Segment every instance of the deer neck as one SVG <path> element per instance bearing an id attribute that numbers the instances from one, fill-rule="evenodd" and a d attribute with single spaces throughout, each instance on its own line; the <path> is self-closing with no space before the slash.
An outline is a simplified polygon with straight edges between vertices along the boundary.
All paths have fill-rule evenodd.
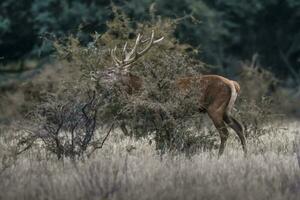
<path id="1" fill-rule="evenodd" d="M 131 94 L 137 92 L 141 90 L 143 84 L 143 80 L 140 77 L 129 72 L 128 73 L 122 74 L 121 77 L 121 82 L 126 88 L 127 93 Z"/>

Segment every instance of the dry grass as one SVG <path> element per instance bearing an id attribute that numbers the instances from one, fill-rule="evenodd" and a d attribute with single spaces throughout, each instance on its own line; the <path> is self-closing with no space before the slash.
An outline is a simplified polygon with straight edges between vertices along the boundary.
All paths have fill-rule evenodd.
<path id="1" fill-rule="evenodd" d="M 297 161 L 295 140 L 299 135 L 300 126 L 299 122 L 289 122 L 286 128 L 281 128 L 273 123 L 274 130 L 255 141 L 249 141 L 250 155 L 245 159 L 237 139 L 232 134 L 224 156 L 218 159 L 216 151 L 199 153 L 189 158 L 182 155 L 169 155 L 159 156 L 154 149 L 154 144 L 149 145 L 147 139 L 136 141 L 129 138 L 123 138 L 121 134 L 116 132 L 107 142 L 104 148 L 98 151 L 89 159 L 75 164 L 67 160 L 62 163 L 50 157 L 46 157 L 41 149 L 37 148 L 20 156 L 14 163 L 0 173 L 0 199 L 132 199 L 228 199 L 232 200 L 237 199 L 298 199 L 300 195 L 300 167 Z M 1 139 L 0 158 L 5 161 L 4 156 L 10 147 L 9 143 Z M 11 133 L 2 132 L 2 136 Z"/>

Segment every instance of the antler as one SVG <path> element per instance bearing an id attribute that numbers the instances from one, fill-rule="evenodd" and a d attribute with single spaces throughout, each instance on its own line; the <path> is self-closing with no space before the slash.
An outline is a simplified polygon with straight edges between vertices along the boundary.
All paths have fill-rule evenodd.
<path id="1" fill-rule="evenodd" d="M 116 66 L 121 68 L 126 69 L 131 66 L 131 64 L 148 51 L 152 46 L 154 44 L 158 43 L 164 39 L 164 37 L 162 37 L 156 40 L 154 40 L 154 30 L 152 30 L 151 37 L 142 41 L 142 35 L 140 34 L 139 33 L 136 39 L 135 44 L 131 50 L 131 51 L 128 52 L 127 49 L 127 41 L 125 44 L 122 51 L 123 55 L 123 59 L 121 60 L 117 58 L 116 54 L 117 46 L 111 50 L 111 56 L 116 65 Z M 139 51 L 137 50 L 139 45 L 142 43 L 148 42 L 149 40 L 149 42 L 143 50 Z"/>

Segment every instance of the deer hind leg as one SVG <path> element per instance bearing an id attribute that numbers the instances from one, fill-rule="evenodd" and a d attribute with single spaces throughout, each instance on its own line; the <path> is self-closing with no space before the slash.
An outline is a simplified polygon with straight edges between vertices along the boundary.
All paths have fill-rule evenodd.
<path id="1" fill-rule="evenodd" d="M 223 118 L 224 114 L 223 116 L 222 112 L 216 112 L 208 110 L 208 114 L 209 116 L 213 122 L 220 135 L 221 141 L 219 149 L 219 154 L 218 152 L 219 157 L 223 154 L 226 144 L 227 138 L 228 140 L 229 133 L 224 122 Z"/>
<path id="2" fill-rule="evenodd" d="M 224 120 L 228 126 L 232 128 L 235 131 L 239 138 L 241 142 L 243 150 L 245 155 L 247 154 L 246 140 L 245 138 L 243 128 L 241 124 L 233 117 L 227 113 L 224 116 Z"/>

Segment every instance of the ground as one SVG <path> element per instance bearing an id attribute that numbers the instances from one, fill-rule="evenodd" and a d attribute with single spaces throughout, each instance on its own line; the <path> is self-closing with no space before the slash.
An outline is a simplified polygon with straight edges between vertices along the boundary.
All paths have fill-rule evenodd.
<path id="1" fill-rule="evenodd" d="M 123 136 L 117 131 L 109 138 L 104 147 L 93 154 L 91 158 L 75 163 L 68 160 L 61 162 L 50 156 L 45 156 L 42 150 L 35 149 L 22 154 L 11 164 L 7 164 L 8 149 L 11 143 L 1 138 L 0 157 L 2 161 L 0 175 L 0 199 L 126 199 L 130 200 L 155 199 L 227 199 L 231 200 L 238 199 L 251 200 L 270 199 L 274 200 L 285 199 L 299 199 L 300 193 L 300 152 L 298 144 L 300 133 L 300 121 L 295 121 L 271 125 L 272 129 L 266 135 L 254 140 L 248 140 L 249 155 L 245 158 L 238 140 L 232 133 L 224 155 L 220 158 L 217 157 L 217 149 L 211 152 L 200 152 L 190 157 L 180 154 L 174 155 L 166 154 L 162 156 L 157 154 L 153 142 L 150 146 L 148 139 L 137 141 Z"/>

